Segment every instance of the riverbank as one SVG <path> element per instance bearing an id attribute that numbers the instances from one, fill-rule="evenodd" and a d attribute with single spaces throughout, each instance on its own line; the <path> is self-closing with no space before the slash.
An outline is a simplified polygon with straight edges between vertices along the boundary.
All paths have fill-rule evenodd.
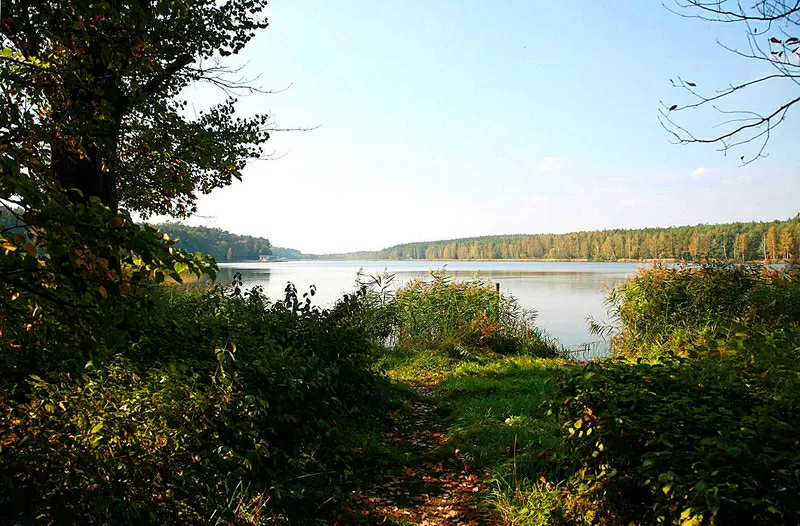
<path id="1" fill-rule="evenodd" d="M 610 299 L 620 321 L 614 336 L 615 357 L 587 363 L 573 363 L 517 303 L 483 282 L 415 281 L 389 294 L 377 282 L 344 297 L 330 310 L 320 310 L 291 286 L 280 303 L 240 287 L 198 290 L 153 285 L 142 296 L 104 306 L 104 318 L 47 319 L 23 327 L 10 323 L 0 337 L 0 407 L 7 425 L 0 430 L 0 513 L 13 525 L 45 519 L 53 523 L 156 522 L 162 524 L 447 524 L 459 521 L 468 524 L 791 524 L 800 519 L 797 429 L 800 425 L 800 276 L 795 269 L 707 266 L 693 269 L 646 268 L 614 290 Z M 70 320 L 89 328 L 77 333 Z"/>
<path id="2" fill-rule="evenodd" d="M 800 345 L 797 274 L 765 269 L 707 267 L 693 270 L 654 269 L 640 274 L 622 290 L 618 301 L 623 328 L 617 339 L 617 357 L 585 364 L 521 356 L 489 357 L 468 360 L 438 351 L 404 351 L 389 356 L 385 364 L 389 377 L 400 384 L 425 385 L 441 416 L 438 455 L 451 463 L 451 471 L 476 474 L 473 484 L 490 489 L 466 509 L 438 508 L 461 517 L 481 517 L 485 524 L 756 524 L 794 524 L 800 516 L 800 508 L 793 497 L 800 481 L 796 466 L 800 458 L 796 442 L 798 373 Z M 377 518 L 392 524 L 405 524 L 401 518 L 419 513 L 418 503 L 392 501 Z M 447 515 L 431 515 L 427 524 L 447 524 Z M 405 487 L 401 476 L 392 487 Z"/>

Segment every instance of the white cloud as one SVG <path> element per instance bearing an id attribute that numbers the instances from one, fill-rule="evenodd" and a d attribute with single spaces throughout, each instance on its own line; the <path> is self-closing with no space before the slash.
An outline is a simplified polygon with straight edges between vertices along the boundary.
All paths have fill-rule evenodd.
<path id="1" fill-rule="evenodd" d="M 544 156 L 541 160 L 537 167 L 538 171 L 558 171 L 566 169 L 566 160 L 562 158 L 551 156 Z"/>
<path id="2" fill-rule="evenodd" d="M 698 177 L 703 177 L 709 174 L 713 171 L 713 169 L 705 167 L 699 167 L 694 169 L 691 173 L 691 177 L 700 178 Z"/>

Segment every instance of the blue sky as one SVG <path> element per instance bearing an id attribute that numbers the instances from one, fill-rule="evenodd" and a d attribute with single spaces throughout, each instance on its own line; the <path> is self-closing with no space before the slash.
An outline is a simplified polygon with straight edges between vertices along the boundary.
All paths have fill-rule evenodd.
<path id="1" fill-rule="evenodd" d="M 674 145 L 657 119 L 660 102 L 684 104 L 692 100 L 668 81 L 681 76 L 709 92 L 768 71 L 721 48 L 716 41 L 741 47 L 744 43 L 742 28 L 680 18 L 657 2 L 629 1 L 555 3 L 541 2 L 302 1 L 274 0 L 267 11 L 271 23 L 232 64 L 239 65 L 265 89 L 291 88 L 273 95 L 249 95 L 239 102 L 240 113 L 268 112 L 279 127 L 317 127 L 313 131 L 276 133 L 268 144 L 278 159 L 251 163 L 242 182 L 201 197 L 198 215 L 189 222 L 268 238 L 275 244 L 314 253 L 378 249 L 398 243 L 489 234 L 554 232 L 786 218 L 800 211 L 797 110 L 773 135 L 765 158 L 742 168 L 738 156 L 752 153 L 752 146 L 724 155 L 713 146 Z M 797 85 L 751 93 L 736 102 L 755 109 L 797 93 Z M 700 133 L 720 120 L 716 114 L 694 112 L 681 121 Z M 199 108 L 209 103 L 214 94 L 206 88 L 187 93 Z"/>

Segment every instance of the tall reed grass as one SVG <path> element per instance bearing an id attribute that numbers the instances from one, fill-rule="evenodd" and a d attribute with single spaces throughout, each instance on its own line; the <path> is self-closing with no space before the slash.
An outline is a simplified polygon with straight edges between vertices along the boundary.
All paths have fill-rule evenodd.
<path id="1" fill-rule="evenodd" d="M 739 265 L 712 263 L 696 267 L 667 267 L 659 266 L 643 269 L 611 292 L 607 300 L 607 305 L 619 330 L 613 340 L 616 353 L 630 357 L 656 356 L 666 352 L 691 353 L 691 343 L 698 338 L 706 340 L 733 335 L 741 326 L 772 328 L 800 323 L 800 268 L 793 266 L 775 268 L 758 265 Z"/>
<path id="2" fill-rule="evenodd" d="M 545 357 L 555 356 L 563 351 L 562 346 L 534 324 L 536 317 L 535 311 L 522 308 L 514 297 L 498 293 L 493 283 L 478 280 L 456 281 L 441 271 L 433 271 L 430 280 L 413 280 L 394 293 L 388 293 L 385 288 L 378 291 L 373 287 L 371 293 L 365 292 L 365 301 L 379 313 L 369 317 L 371 321 L 380 320 L 384 325 L 391 324 L 392 331 L 377 331 L 381 335 L 391 332 L 391 342 L 405 348 L 432 349 L 447 351 L 465 357 L 475 357 L 484 352 L 493 352 L 499 354 L 527 354 Z M 377 283 L 386 283 L 386 277 Z"/>

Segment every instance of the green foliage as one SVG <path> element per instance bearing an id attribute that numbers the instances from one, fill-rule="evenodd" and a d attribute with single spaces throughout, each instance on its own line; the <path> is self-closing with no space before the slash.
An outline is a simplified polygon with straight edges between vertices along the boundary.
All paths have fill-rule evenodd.
<path id="1" fill-rule="evenodd" d="M 397 319 L 397 344 L 402 347 L 441 349 L 469 357 L 486 350 L 501 354 L 530 354 L 538 356 L 555 356 L 559 350 L 556 344 L 547 337 L 542 330 L 534 326 L 535 312 L 521 308 L 514 298 L 499 293 L 493 284 L 479 281 L 452 281 L 442 272 L 435 272 L 431 281 L 418 280 L 410 282 L 398 291 L 394 299 Z"/>
<path id="2" fill-rule="evenodd" d="M 800 516 L 795 497 L 800 489 L 800 451 L 797 447 L 798 405 L 797 332 L 776 339 L 763 337 L 742 343 L 739 353 L 770 352 L 782 357 L 763 362 L 740 358 L 700 360 L 671 359 L 651 364 L 620 361 L 594 364 L 575 370 L 562 387 L 569 396 L 561 418 L 570 435 L 568 454 L 574 457 L 579 470 L 574 478 L 580 496 L 572 503 L 575 514 L 590 508 L 622 525 L 645 517 L 645 522 L 733 524 L 796 523 Z"/>
<path id="3" fill-rule="evenodd" d="M 61 523 L 150 522 L 159 523 L 271 523 L 285 517 L 321 513 L 322 505 L 337 495 L 336 489 L 351 472 L 349 464 L 360 462 L 341 445 L 339 427 L 353 420 L 368 420 L 378 379 L 369 372 L 372 353 L 367 337 L 347 322 L 339 307 L 326 312 L 315 308 L 289 286 L 285 300 L 271 305 L 258 291 L 246 293 L 217 289 L 207 292 L 155 287 L 150 293 L 151 307 L 138 314 L 132 309 L 126 322 L 129 343 L 107 361 L 99 358 L 81 368 L 38 367 L 22 381 L 5 376 L 0 391 L 0 405 L 6 424 L 0 432 L 0 469 L 4 482 L 0 494 L 0 514 L 14 521 L 46 520 Z"/>
<path id="4" fill-rule="evenodd" d="M 632 260 L 660 260 L 667 259 L 698 262 L 710 259 L 742 262 L 755 260 L 794 261 L 800 254 L 800 215 L 785 221 L 738 223 L 673 227 L 666 228 L 622 229 L 574 232 L 566 234 L 498 235 L 397 245 L 375 252 L 359 252 L 337 256 L 353 259 L 417 259 L 442 260 L 541 259 L 603 261 Z"/>
<path id="5" fill-rule="evenodd" d="M 210 228 L 198 226 L 190 226 L 174 222 L 167 222 L 154 225 L 158 230 L 167 234 L 172 238 L 178 240 L 177 246 L 191 253 L 199 252 L 203 254 L 210 254 L 217 262 L 249 260 L 258 260 L 260 255 L 272 255 L 272 248 L 268 239 L 264 238 L 238 235 L 216 228 Z"/>
<path id="6" fill-rule="evenodd" d="M 367 275 L 359 271 L 356 282 L 357 286 L 354 293 L 346 295 L 336 303 L 337 310 L 340 314 L 343 322 L 358 328 L 361 332 L 367 336 L 372 345 L 376 348 L 391 346 L 395 340 L 397 306 L 394 298 L 393 283 L 395 276 L 386 272 L 372 276 Z"/>
<path id="7" fill-rule="evenodd" d="M 568 508 L 575 519 L 591 512 L 594 522 L 625 524 L 632 522 L 682 524 L 794 524 L 800 520 L 800 510 L 795 497 L 800 491 L 800 450 L 797 439 L 800 380 L 800 320 L 797 309 L 798 287 L 796 271 L 714 265 L 690 269 L 649 269 L 630 279 L 611 297 L 623 326 L 617 344 L 623 356 L 637 357 L 635 361 L 621 357 L 571 369 L 560 384 L 567 401 L 553 405 L 568 437 L 566 452 L 573 475 L 569 481 Z"/>
<path id="8" fill-rule="evenodd" d="M 74 201 L 87 201 L 93 196 L 114 210 L 120 205 L 142 214 L 185 215 L 194 211 L 197 195 L 229 184 L 240 177 L 247 160 L 261 156 L 261 144 L 269 138 L 268 117 L 236 118 L 234 110 L 235 99 L 231 98 L 189 118 L 185 100 L 177 98 L 189 84 L 206 81 L 225 89 L 227 95 L 248 87 L 231 78 L 220 58 L 239 53 L 259 29 L 266 28 L 265 1 L 238 1 L 221 4 L 215 0 L 119 2 L 42 3 L 37 0 L 7 0 L 3 4 L 0 74 L 0 155 L 8 155 L 37 185 L 45 182 L 69 193 Z"/>
<path id="9" fill-rule="evenodd" d="M 176 249 L 173 241 L 154 229 L 136 225 L 125 211 L 114 212 L 94 197 L 83 203 L 74 202 L 61 193 L 46 194 L 26 176 L 10 173 L 0 179 L 0 199 L 18 204 L 0 208 L 0 215 L 15 227 L 0 231 L 0 338 L 3 354 L 9 349 L 26 349 L 11 352 L 10 362 L 64 359 L 64 348 L 80 352 L 85 363 L 91 353 L 112 345 L 128 309 L 140 308 L 148 284 L 162 282 L 167 276 L 180 282 L 182 273 L 215 275 L 214 261 Z"/>
<path id="10" fill-rule="evenodd" d="M 629 357 L 651 356 L 674 352 L 682 355 L 698 353 L 692 344 L 696 339 L 713 340 L 719 336 L 726 336 L 738 326 L 753 326 L 776 327 L 800 323 L 800 282 L 797 268 L 791 266 L 780 270 L 754 265 L 707 264 L 698 267 L 680 268 L 655 267 L 644 269 L 611 292 L 607 302 L 613 316 L 621 327 L 620 333 L 614 337 L 616 352 Z"/>

